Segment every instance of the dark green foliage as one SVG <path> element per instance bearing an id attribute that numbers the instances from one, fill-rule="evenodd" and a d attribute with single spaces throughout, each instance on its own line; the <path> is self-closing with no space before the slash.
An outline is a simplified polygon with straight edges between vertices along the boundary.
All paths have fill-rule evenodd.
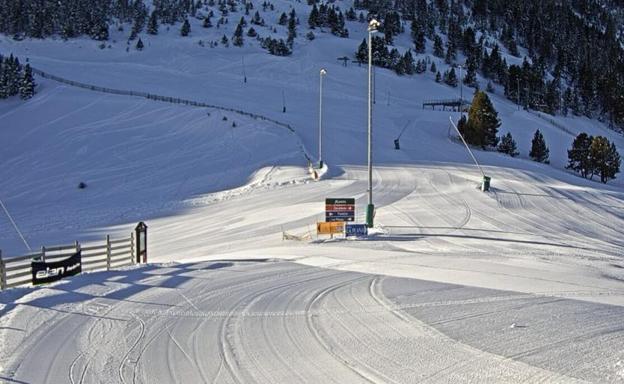
<path id="1" fill-rule="evenodd" d="M 189 22 L 187 18 L 183 23 L 183 24 L 180 31 L 181 36 L 185 37 L 188 36 L 191 30 L 191 27 Z"/>
<path id="2" fill-rule="evenodd" d="M 281 25 L 286 25 L 288 22 L 288 16 L 283 12 L 280 17 L 278 21 L 278 24 Z"/>
<path id="3" fill-rule="evenodd" d="M 272 39 L 271 37 L 263 39 L 262 44 L 263 48 L 267 49 L 270 54 L 278 56 L 289 56 L 292 52 L 288 46 L 283 39 Z"/>
<path id="4" fill-rule="evenodd" d="M 11 54 L 9 57 L 2 57 L 0 54 L 0 99 L 5 99 L 10 97 L 19 95 L 21 99 L 26 100 L 32 98 L 35 94 L 36 83 L 34 79 L 32 69 L 29 64 L 22 66 L 17 58 Z"/>
<path id="5" fill-rule="evenodd" d="M 34 96 L 35 92 L 35 82 L 33 77 L 32 70 L 29 64 L 26 64 L 24 67 L 23 74 L 21 78 L 21 82 L 19 90 L 20 98 L 24 100 L 30 99 Z"/>
<path id="6" fill-rule="evenodd" d="M 490 147 L 495 147 L 498 143 L 498 128 L 501 123 L 497 112 L 494 108 L 489 98 L 485 92 L 477 91 L 474 96 L 472 104 L 468 114 L 468 119 L 465 130 L 464 137 L 467 142 L 473 145 L 477 145 L 483 148 Z"/>
<path id="7" fill-rule="evenodd" d="M 444 50 L 442 38 L 438 35 L 436 34 L 434 38 L 434 45 L 433 52 L 434 56 L 442 58 L 443 56 L 444 58 Z"/>
<path id="8" fill-rule="evenodd" d="M 619 168 L 621 164 L 621 160 L 614 143 L 609 142 L 607 138 L 601 136 L 597 136 L 592 141 L 589 153 L 589 157 L 593 173 L 599 175 L 602 183 L 606 183 L 611 179 L 615 178 L 615 174 L 619 173 Z"/>
<path id="9" fill-rule="evenodd" d="M 157 35 L 159 26 L 158 17 L 156 11 L 152 11 L 152 12 L 149 19 L 147 27 L 147 33 L 153 35 Z"/>
<path id="10" fill-rule="evenodd" d="M 319 19 L 319 12 L 317 7 L 316 4 L 314 4 L 311 11 L 309 15 L 308 22 L 309 28 L 314 29 L 319 26 L 321 25 Z"/>
<path id="11" fill-rule="evenodd" d="M 288 33 L 287 42 L 291 49 L 295 38 L 296 38 L 297 34 L 296 30 L 297 22 L 295 13 L 293 9 L 288 20 Z"/>
<path id="12" fill-rule="evenodd" d="M 537 162 L 545 163 L 549 163 L 549 150 L 547 146 L 543 136 L 539 129 L 536 131 L 532 140 L 531 149 L 529 155 L 531 159 Z"/>
<path id="13" fill-rule="evenodd" d="M 243 46 L 243 28 L 240 22 L 237 26 L 233 36 L 232 37 L 232 43 L 234 46 L 241 47 Z"/>
<path id="14" fill-rule="evenodd" d="M 568 165 L 565 167 L 581 174 L 582 177 L 587 178 L 592 174 L 592 170 L 590 158 L 590 148 L 593 140 L 593 136 L 589 136 L 585 133 L 580 133 L 574 140 L 571 148 L 568 152 Z"/>
<path id="15" fill-rule="evenodd" d="M 512 133 L 508 133 L 502 137 L 496 151 L 510 155 L 512 158 L 520 154 L 517 150 L 517 146 L 516 143 L 511 134 Z"/>
<path id="16" fill-rule="evenodd" d="M 444 83 L 452 87 L 457 87 L 458 83 L 458 81 L 456 73 L 454 68 L 450 68 L 450 69 L 444 72 L 443 79 Z"/>
<path id="17" fill-rule="evenodd" d="M 358 0 L 356 8 L 368 10 L 370 14 L 384 16 L 398 12 L 402 19 L 411 21 L 415 52 L 421 52 L 421 31 L 433 41 L 434 55 L 451 64 L 456 61 L 458 49 L 462 51 L 468 61 L 488 79 L 503 86 L 507 97 L 527 108 L 540 110 L 549 113 L 575 114 L 601 118 L 615 126 L 624 127 L 624 65 L 624 39 L 621 26 L 624 19 L 624 2 L 612 0 L 581 1 L 577 0 L 544 1 L 540 0 L 511 1 L 507 0 L 413 0 L 408 1 Z M 501 56 L 500 47 L 488 45 L 488 37 L 497 37 L 508 52 L 516 56 L 526 52 L 526 64 L 509 66 Z M 436 32 L 446 35 L 446 47 L 442 39 Z M 387 36 L 394 37 L 393 33 L 384 31 Z"/>

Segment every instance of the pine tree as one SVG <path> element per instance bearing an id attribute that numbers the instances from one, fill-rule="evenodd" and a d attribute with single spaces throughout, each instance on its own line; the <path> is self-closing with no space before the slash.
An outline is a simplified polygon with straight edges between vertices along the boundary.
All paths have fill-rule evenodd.
<path id="1" fill-rule="evenodd" d="M 14 96 L 19 94 L 20 83 L 21 77 L 21 66 L 18 59 L 11 54 L 8 59 L 8 66 L 5 62 L 5 72 L 8 72 L 8 96 Z"/>
<path id="2" fill-rule="evenodd" d="M 465 137 L 466 141 L 471 144 L 480 146 L 484 148 L 488 146 L 495 147 L 498 143 L 498 136 L 497 138 L 498 129 L 501 123 L 497 112 L 494 108 L 489 98 L 485 92 L 477 91 L 474 97 L 469 111 Z"/>
<path id="3" fill-rule="evenodd" d="M 206 16 L 207 17 L 204 17 L 202 25 L 203 28 L 210 28 L 212 27 L 212 23 L 211 22 L 210 17 Z"/>
<path id="4" fill-rule="evenodd" d="M 33 97 L 35 93 L 35 82 L 33 77 L 32 70 L 29 64 L 26 64 L 24 68 L 23 75 L 22 77 L 19 91 L 21 99 L 25 100 L 29 99 Z"/>
<path id="5" fill-rule="evenodd" d="M 444 50 L 442 38 L 438 35 L 436 34 L 434 38 L 434 45 L 433 52 L 434 56 L 442 58 L 443 56 L 444 58 Z"/>
<path id="6" fill-rule="evenodd" d="M 445 71 L 443 79 L 446 84 L 453 87 L 457 87 L 458 83 L 457 76 L 455 71 L 454 68 L 450 68 L 450 70 Z"/>
<path id="7" fill-rule="evenodd" d="M 180 31 L 181 36 L 185 37 L 188 36 L 191 30 L 191 27 L 189 22 L 188 19 L 184 19 L 186 20 L 184 21 Z"/>
<path id="8" fill-rule="evenodd" d="M 136 44 L 135 48 L 140 51 L 142 51 L 144 47 L 144 44 L 140 38 L 139 39 Z"/>
<path id="9" fill-rule="evenodd" d="M 235 31 L 231 41 L 234 46 L 241 47 L 243 46 L 243 29 L 241 24 L 239 23 Z"/>
<path id="10" fill-rule="evenodd" d="M 256 37 L 257 35 L 257 33 L 253 27 L 250 27 L 247 32 L 247 36 L 252 37 Z"/>
<path id="11" fill-rule="evenodd" d="M 319 21 L 319 11 L 316 5 L 317 4 L 314 4 L 309 16 L 308 21 L 309 28 L 314 29 L 319 26 L 320 26 Z"/>
<path id="12" fill-rule="evenodd" d="M 454 44 L 449 40 L 447 43 L 447 49 L 445 57 L 445 63 L 449 64 L 453 63 L 456 59 L 456 48 Z"/>
<path id="13" fill-rule="evenodd" d="M 442 79 L 441 73 L 438 70 L 435 77 L 435 82 L 438 83 L 440 83 Z"/>
<path id="14" fill-rule="evenodd" d="M 229 40 L 225 34 L 224 34 L 221 40 L 221 44 L 225 47 L 229 47 Z"/>
<path id="15" fill-rule="evenodd" d="M 286 25 L 288 22 L 288 16 L 283 12 L 280 17 L 278 21 L 278 24 L 281 25 Z"/>
<path id="16" fill-rule="evenodd" d="M 531 159 L 537 162 L 545 163 L 549 164 L 549 150 L 547 146 L 543 136 L 539 129 L 537 129 L 532 140 L 531 149 L 529 155 Z"/>
<path id="17" fill-rule="evenodd" d="M 158 17 L 156 10 L 152 11 L 152 12 L 148 21 L 147 29 L 147 33 L 153 35 L 157 35 L 158 33 L 159 24 Z"/>
<path id="18" fill-rule="evenodd" d="M 517 150 L 517 145 L 510 132 L 502 137 L 499 144 L 497 148 L 498 152 L 504 153 L 510 155 L 512 158 L 520 154 Z"/>
<path id="19" fill-rule="evenodd" d="M 594 172 L 599 175 L 602 183 L 606 183 L 611 179 L 615 178 L 615 174 L 619 173 L 619 168 L 621 164 L 621 160 L 614 143 L 613 145 L 606 137 L 598 136 L 593 139 L 590 147 L 589 156 L 591 165 Z"/>
<path id="20" fill-rule="evenodd" d="M 361 44 L 359 46 L 355 56 L 357 61 L 361 63 L 366 63 L 368 60 L 368 45 L 366 39 L 363 39 Z"/>
<path id="21" fill-rule="evenodd" d="M 435 62 L 432 61 L 430 68 L 430 70 L 432 73 L 436 73 L 437 72 L 437 68 L 436 67 Z"/>
<path id="22" fill-rule="evenodd" d="M 587 178 L 590 174 L 592 172 L 590 158 L 590 148 L 593 140 L 593 136 L 589 136 L 583 132 L 578 135 L 574 140 L 571 149 L 567 151 L 568 155 L 568 164 L 566 168 L 580 173 L 583 178 Z"/>
<path id="23" fill-rule="evenodd" d="M 297 35 L 296 30 L 296 18 L 293 13 L 291 16 L 288 21 L 288 34 L 287 41 L 288 45 L 292 48 L 293 42 Z"/>

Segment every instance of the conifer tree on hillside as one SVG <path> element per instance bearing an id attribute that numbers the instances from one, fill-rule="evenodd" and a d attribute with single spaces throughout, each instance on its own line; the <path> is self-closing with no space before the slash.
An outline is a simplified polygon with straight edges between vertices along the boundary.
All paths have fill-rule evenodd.
<path id="1" fill-rule="evenodd" d="M 587 178 L 592 173 L 590 157 L 590 148 L 594 138 L 583 132 L 578 135 L 574 140 L 571 149 L 567 151 L 568 153 L 568 165 L 565 167 L 574 171 L 580 173 L 583 178 Z"/>
<path id="2" fill-rule="evenodd" d="M 25 64 L 23 73 L 22 77 L 19 91 L 20 95 L 20 98 L 25 100 L 29 99 L 33 97 L 35 93 L 35 82 L 33 77 L 32 70 L 29 64 Z"/>
<path id="3" fill-rule="evenodd" d="M 232 37 L 232 43 L 234 46 L 241 47 L 243 46 L 243 29 L 241 24 L 240 22 L 237 26 L 233 36 Z"/>
<path id="4" fill-rule="evenodd" d="M 485 148 L 489 146 L 494 147 L 498 144 L 497 132 L 501 123 L 497 112 L 494 108 L 489 98 L 485 92 L 481 91 L 477 91 L 473 99 L 468 115 L 468 120 L 466 126 L 466 132 L 464 136 L 467 142 L 473 145 L 477 145 Z"/>
<path id="5" fill-rule="evenodd" d="M 205 16 L 202 23 L 202 27 L 205 28 L 211 28 L 212 26 L 212 24 L 209 16 Z"/>
<path id="6" fill-rule="evenodd" d="M 157 35 L 158 33 L 158 29 L 159 25 L 157 11 L 153 10 L 148 21 L 147 29 L 147 33 L 153 35 Z"/>
<path id="7" fill-rule="evenodd" d="M 8 72 L 8 96 L 13 96 L 18 95 L 20 86 L 20 82 L 21 76 L 20 77 L 21 69 L 21 65 L 17 57 L 15 57 L 11 54 L 5 62 L 4 70 Z"/>
<path id="8" fill-rule="evenodd" d="M 436 34 L 434 38 L 434 43 L 433 52 L 434 56 L 441 58 L 444 57 L 444 50 L 442 38 L 438 35 Z"/>
<path id="9" fill-rule="evenodd" d="M 297 35 L 296 30 L 296 17 L 293 10 L 287 23 L 288 23 L 288 32 L 287 43 L 291 48 L 292 49 L 293 42 Z"/>
<path id="10" fill-rule="evenodd" d="M 318 8 L 315 3 L 313 6 L 311 11 L 309 15 L 308 22 L 309 28 L 314 29 L 318 26 L 320 26 L 319 19 L 319 12 Z"/>
<path id="11" fill-rule="evenodd" d="M 356 54 L 356 60 L 361 63 L 366 63 L 368 60 L 368 44 L 365 38 L 364 38 L 359 46 L 357 51 Z"/>
<path id="12" fill-rule="evenodd" d="M 537 129 L 532 140 L 531 149 L 529 155 L 532 160 L 539 162 L 549 164 L 549 150 L 547 146 L 543 136 L 539 129 Z"/>
<path id="13" fill-rule="evenodd" d="M 517 150 L 517 145 L 510 132 L 505 135 L 503 135 L 497 148 L 498 152 L 504 153 L 510 155 L 512 158 L 520 154 Z"/>
<path id="14" fill-rule="evenodd" d="M 144 47 L 144 44 L 140 38 L 139 38 L 137 42 L 135 47 L 137 50 L 142 51 Z"/>
<path id="15" fill-rule="evenodd" d="M 599 175 L 602 183 L 606 183 L 611 179 L 615 178 L 615 174 L 619 173 L 619 168 L 621 164 L 621 160 L 614 143 L 610 143 L 609 140 L 601 136 L 597 136 L 592 141 L 590 148 L 590 162 L 594 173 Z"/>
<path id="16" fill-rule="evenodd" d="M 184 21 L 180 31 L 181 36 L 185 37 L 188 36 L 191 30 L 191 27 L 189 22 L 188 19 L 184 19 L 186 20 Z"/>
<path id="17" fill-rule="evenodd" d="M 448 85 L 453 87 L 457 87 L 458 83 L 457 76 L 455 71 L 454 68 L 450 68 L 449 70 L 445 71 L 443 78 L 443 81 Z"/>

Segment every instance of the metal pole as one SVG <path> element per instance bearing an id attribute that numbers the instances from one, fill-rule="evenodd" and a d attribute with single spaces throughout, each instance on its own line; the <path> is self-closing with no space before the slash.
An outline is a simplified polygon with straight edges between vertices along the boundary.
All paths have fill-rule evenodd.
<path id="1" fill-rule="evenodd" d="M 245 69 L 244 56 L 242 58 L 242 67 L 243 71 L 244 83 L 248 82 L 247 81 L 246 73 Z"/>
<path id="2" fill-rule="evenodd" d="M 463 66 L 460 65 L 459 67 L 460 71 L 460 104 L 459 108 L 460 114 L 460 118 L 462 117 L 463 113 L 462 109 L 463 103 L 463 76 L 462 72 Z"/>
<path id="3" fill-rule="evenodd" d="M 520 110 L 520 94 L 519 81 L 519 77 L 517 77 L 517 100 L 518 110 Z"/>
<path id="4" fill-rule="evenodd" d="M 320 77 L 319 82 L 320 80 L 319 97 L 319 169 L 323 168 L 322 151 L 322 105 L 323 83 L 323 76 L 327 73 L 325 69 L 320 69 Z"/>
<path id="5" fill-rule="evenodd" d="M 374 209 L 372 191 L 372 115 L 372 41 L 372 34 L 376 31 L 379 24 L 377 20 L 373 19 L 369 22 L 368 33 L 369 42 L 368 47 L 368 62 L 369 66 L 368 77 L 368 204 L 366 214 L 366 223 L 369 228 L 373 227 L 374 219 L 373 221 Z"/>

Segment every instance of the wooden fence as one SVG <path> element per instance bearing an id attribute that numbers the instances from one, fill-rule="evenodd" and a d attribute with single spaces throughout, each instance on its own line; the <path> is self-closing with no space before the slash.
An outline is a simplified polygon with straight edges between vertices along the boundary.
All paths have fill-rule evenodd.
<path id="1" fill-rule="evenodd" d="M 2 290 L 13 287 L 32 284 L 31 260 L 53 262 L 67 258 L 81 250 L 82 272 L 109 270 L 131 265 L 135 263 L 135 236 L 133 232 L 128 238 L 112 239 L 107 235 L 104 243 L 93 243 L 82 246 L 77 240 L 74 244 L 48 247 L 43 246 L 39 252 L 21 256 L 3 259 L 0 250 L 0 289 Z"/>

